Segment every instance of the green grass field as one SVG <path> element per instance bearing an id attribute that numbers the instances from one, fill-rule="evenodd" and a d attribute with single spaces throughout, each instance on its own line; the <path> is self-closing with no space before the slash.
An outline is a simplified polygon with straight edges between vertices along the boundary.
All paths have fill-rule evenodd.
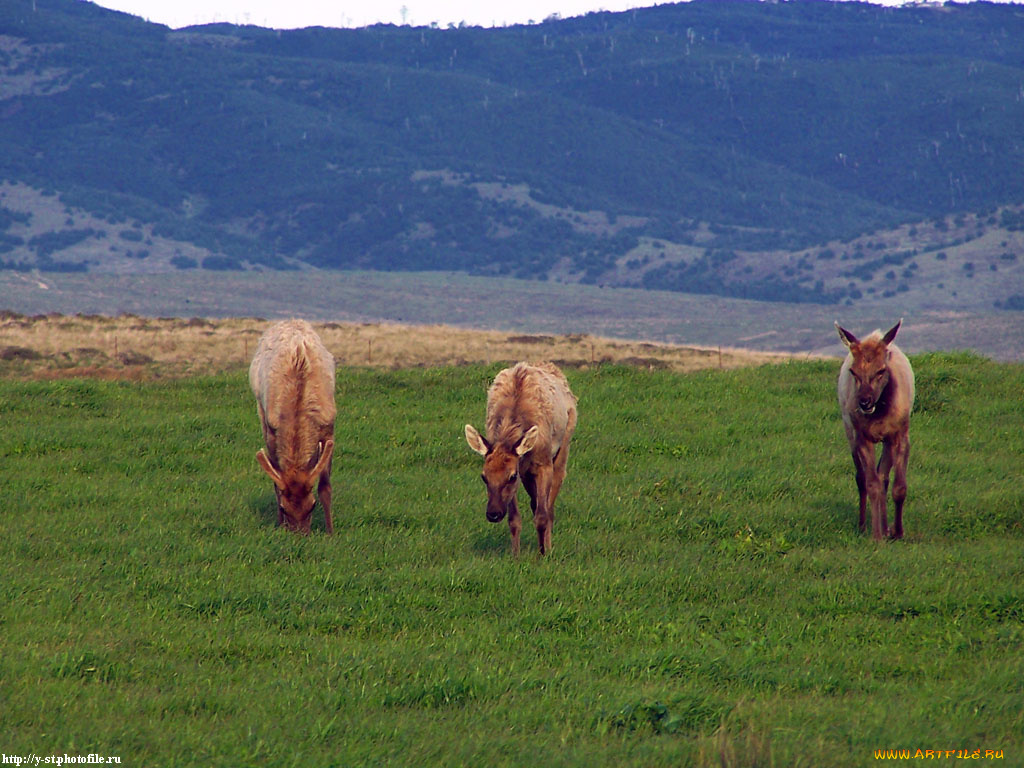
<path id="1" fill-rule="evenodd" d="M 856 489 L 833 392 L 838 362 L 810 362 L 686 375 L 611 367 L 566 372 L 579 400 L 580 420 L 555 521 L 552 557 L 539 559 L 528 509 L 524 512 L 523 556 L 510 558 L 507 527 L 485 522 L 479 459 L 463 441 L 464 423 L 483 427 L 485 389 L 499 366 L 394 371 L 339 369 L 334 487 L 336 536 L 324 536 L 319 511 L 308 539 L 277 529 L 273 489 L 253 459 L 260 442 L 256 411 L 243 374 L 142 384 L 92 381 L 0 382 L 0 450 L 4 495 L 0 544 L 0 750 L 7 755 L 102 754 L 139 766 L 465 765 L 470 766 L 807 766 L 880 764 L 875 749 L 1004 750 L 999 764 L 1024 766 L 1024 368 L 961 353 L 913 357 L 918 379 L 904 542 L 876 544 L 856 531 Z"/>

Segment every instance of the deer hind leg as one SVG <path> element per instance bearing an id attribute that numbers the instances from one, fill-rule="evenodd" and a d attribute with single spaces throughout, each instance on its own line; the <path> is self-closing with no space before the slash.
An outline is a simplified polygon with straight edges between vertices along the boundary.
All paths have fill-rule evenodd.
<path id="1" fill-rule="evenodd" d="M 909 440 L 906 435 L 902 435 L 893 441 L 892 454 L 892 461 L 894 469 L 892 492 L 894 504 L 894 524 L 889 533 L 890 537 L 894 539 L 902 538 L 904 534 L 902 516 L 907 490 L 906 476 L 909 456 Z"/>

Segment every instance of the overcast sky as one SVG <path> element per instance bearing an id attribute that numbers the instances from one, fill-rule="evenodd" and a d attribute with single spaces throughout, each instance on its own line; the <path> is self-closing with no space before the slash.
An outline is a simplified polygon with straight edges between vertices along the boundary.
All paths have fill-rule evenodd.
<path id="1" fill-rule="evenodd" d="M 407 24 L 417 26 L 436 23 L 442 27 L 463 22 L 473 25 L 490 26 L 540 21 L 554 13 L 567 17 L 580 15 L 597 10 L 620 11 L 659 4 L 659 0 L 94 0 L 98 5 L 122 11 L 173 27 L 216 22 L 226 22 L 281 29 L 313 26 L 354 27 L 380 23 Z M 880 4 L 899 5 L 907 0 L 874 0 Z"/>
<path id="2" fill-rule="evenodd" d="M 214 22 L 227 22 L 273 28 L 294 28 L 312 26 L 352 27 L 381 23 L 428 25 L 435 21 L 444 28 L 450 23 L 489 26 L 540 21 L 553 13 L 559 13 L 564 17 L 580 15 L 595 10 L 618 11 L 657 4 L 653 0 L 98 0 L 97 5 L 122 11 L 173 27 Z"/>

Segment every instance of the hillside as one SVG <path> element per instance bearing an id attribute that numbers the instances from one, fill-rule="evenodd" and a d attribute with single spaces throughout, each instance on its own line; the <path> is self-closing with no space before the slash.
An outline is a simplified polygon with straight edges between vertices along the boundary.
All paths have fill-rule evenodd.
<path id="1" fill-rule="evenodd" d="M 1002 308 L 1023 304 L 1020 225 L 1024 208 L 1024 98 L 1024 16 L 1017 7 L 979 3 L 892 9 L 856 3 L 695 2 L 498 29 L 393 27 L 277 31 L 223 24 L 176 31 L 75 0 L 11 0 L 0 12 L 0 266 L 21 270 L 147 272 L 197 268 L 447 270 L 801 302 L 835 303 L 869 293 L 894 295 L 927 279 L 955 307 L 962 286 L 986 270 L 999 271 L 989 302 Z M 950 275 L 912 257 L 934 247 L 949 254 Z"/>

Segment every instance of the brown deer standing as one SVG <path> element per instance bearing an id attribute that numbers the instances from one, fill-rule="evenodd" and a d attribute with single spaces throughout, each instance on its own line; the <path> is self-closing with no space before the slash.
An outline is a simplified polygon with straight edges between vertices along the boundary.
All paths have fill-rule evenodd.
<path id="1" fill-rule="evenodd" d="M 278 524 L 299 532 L 309 533 L 312 510 L 315 504 L 312 486 L 317 485 L 317 494 L 323 508 L 327 533 L 333 533 L 330 478 L 336 408 L 334 399 L 335 361 L 309 323 L 302 320 L 289 320 L 275 324 L 261 337 L 249 371 L 250 386 L 256 399 L 265 445 L 257 454 L 257 462 L 273 481 L 278 504 Z"/>
<path id="2" fill-rule="evenodd" d="M 469 423 L 465 427 L 465 436 L 470 447 L 485 458 L 482 476 L 488 492 L 486 519 L 493 523 L 500 522 L 507 514 L 514 556 L 519 554 L 521 522 L 516 499 L 516 494 L 520 478 L 529 495 L 541 554 L 550 553 L 555 501 L 565 477 L 570 441 L 577 423 L 576 399 L 561 371 L 551 363 L 530 364 L 522 362 L 498 373 L 487 394 L 486 440 Z"/>
<path id="3" fill-rule="evenodd" d="M 849 351 L 840 371 L 837 388 L 838 400 L 856 471 L 856 480 L 859 493 L 859 528 L 865 530 L 866 501 L 870 500 L 872 515 L 872 535 L 877 541 L 887 535 L 894 539 L 903 538 L 902 512 L 907 490 L 906 476 L 909 453 L 909 420 L 914 400 L 914 375 L 909 360 L 893 342 L 903 319 L 884 334 L 876 330 L 862 341 L 835 322 L 840 338 Z M 892 492 L 895 509 L 895 521 L 891 530 L 887 524 L 886 503 L 891 468 L 894 472 Z M 878 441 L 883 444 L 881 459 L 875 465 L 875 445 Z"/>

